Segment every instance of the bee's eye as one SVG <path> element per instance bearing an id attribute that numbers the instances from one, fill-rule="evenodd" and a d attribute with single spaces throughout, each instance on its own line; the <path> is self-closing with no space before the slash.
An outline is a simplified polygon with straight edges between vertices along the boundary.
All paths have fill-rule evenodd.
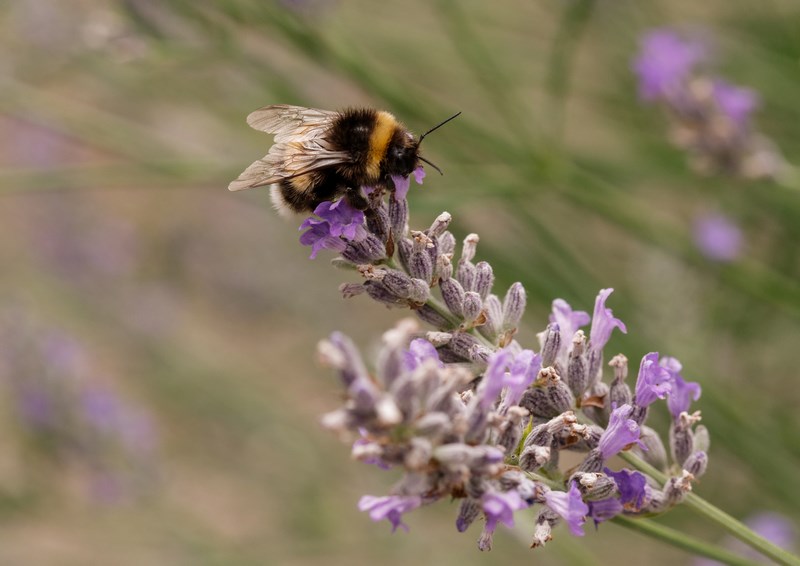
<path id="1" fill-rule="evenodd" d="M 395 147 L 393 152 L 395 158 L 400 160 L 405 158 L 408 154 L 408 148 L 404 147 Z"/>

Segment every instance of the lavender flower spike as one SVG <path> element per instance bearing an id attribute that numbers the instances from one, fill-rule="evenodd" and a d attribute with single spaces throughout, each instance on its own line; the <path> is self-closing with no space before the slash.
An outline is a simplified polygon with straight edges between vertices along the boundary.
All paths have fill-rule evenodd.
<path id="1" fill-rule="evenodd" d="M 399 526 L 408 532 L 408 526 L 402 522 L 402 514 L 417 508 L 422 504 L 422 498 L 419 496 L 385 496 L 381 497 L 366 495 L 359 500 L 358 507 L 360 511 L 368 511 L 371 519 L 376 522 L 385 519 L 389 520 L 392 525 L 392 532 L 395 532 Z"/>
<path id="2" fill-rule="evenodd" d="M 663 399 L 672 391 L 672 377 L 669 371 L 665 368 L 659 365 L 659 356 L 657 352 L 652 352 L 645 355 L 641 362 L 635 389 L 635 404 L 643 408 L 648 406 L 653 403 L 656 399 Z"/>
<path id="3" fill-rule="evenodd" d="M 608 288 L 600 291 L 596 299 L 592 321 L 590 337 L 590 346 L 593 351 L 601 351 L 605 346 L 609 339 L 614 328 L 618 328 L 624 333 L 628 333 L 625 324 L 620 320 L 614 317 L 611 309 L 605 307 L 605 302 L 613 291 L 613 288 Z"/>
<path id="4" fill-rule="evenodd" d="M 685 40 L 673 31 L 666 29 L 656 29 L 647 34 L 642 41 L 640 54 L 634 63 L 633 67 L 639 79 L 639 92 L 641 99 L 649 101 L 671 96 L 679 90 L 692 72 L 695 66 L 705 58 L 705 49 L 698 42 Z"/>
<path id="5" fill-rule="evenodd" d="M 636 443 L 643 449 L 647 450 L 643 443 L 639 440 L 640 432 L 640 427 L 634 420 L 629 418 L 633 410 L 633 406 L 625 404 L 615 409 L 611 414 L 608 426 L 602 435 L 598 444 L 598 448 L 603 460 L 607 460 L 621 451 L 630 444 Z"/>
<path id="6" fill-rule="evenodd" d="M 545 494 L 545 502 L 548 507 L 564 519 L 573 535 L 578 536 L 584 536 L 584 532 L 582 526 L 589 512 L 589 507 L 582 500 L 580 491 L 575 482 L 572 482 L 569 492 L 550 491 Z"/>

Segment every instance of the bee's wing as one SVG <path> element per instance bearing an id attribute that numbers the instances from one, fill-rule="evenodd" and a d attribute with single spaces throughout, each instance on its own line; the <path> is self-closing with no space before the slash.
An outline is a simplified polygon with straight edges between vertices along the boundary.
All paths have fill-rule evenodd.
<path id="1" fill-rule="evenodd" d="M 268 133 L 275 134 L 275 143 L 266 156 L 250 165 L 236 180 L 229 184 L 229 190 L 234 191 L 272 184 L 322 168 L 350 162 L 352 157 L 346 152 L 338 151 L 331 148 L 324 135 L 339 114 L 336 112 L 289 105 L 273 105 L 264 107 L 251 113 L 247 118 L 247 123 L 255 129 Z"/>
<path id="2" fill-rule="evenodd" d="M 322 137 L 339 113 L 334 111 L 329 111 L 290 105 L 270 105 L 257 110 L 248 115 L 247 122 L 254 129 L 268 133 L 275 134 L 275 143 L 312 140 Z"/>
<path id="3" fill-rule="evenodd" d="M 229 184 L 229 191 L 237 191 L 277 183 L 284 179 L 291 178 L 323 168 L 350 162 L 351 158 L 350 153 L 328 149 L 326 143 L 320 140 L 314 140 L 301 142 L 275 143 L 265 157 L 254 162 L 235 180 Z"/>

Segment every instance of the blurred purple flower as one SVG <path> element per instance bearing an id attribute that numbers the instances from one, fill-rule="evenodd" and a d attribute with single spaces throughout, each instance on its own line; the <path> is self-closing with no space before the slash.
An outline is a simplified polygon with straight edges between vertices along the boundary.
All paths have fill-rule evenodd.
<path id="1" fill-rule="evenodd" d="M 412 371 L 418 367 L 426 360 L 433 360 L 439 368 L 444 366 L 440 359 L 436 348 L 428 341 L 424 339 L 418 338 L 410 342 L 408 350 L 404 351 L 404 360 L 405 366 L 408 371 Z"/>
<path id="2" fill-rule="evenodd" d="M 706 49 L 698 41 L 685 39 L 673 30 L 663 28 L 650 31 L 642 38 L 640 52 L 634 63 L 633 68 L 639 79 L 639 93 L 642 100 L 650 101 L 663 97 L 668 97 L 677 92 L 692 72 L 695 66 L 706 58 Z"/>
<path id="3" fill-rule="evenodd" d="M 695 244 L 703 255 L 712 260 L 722 262 L 728 262 L 733 261 L 739 257 L 742 251 L 743 235 L 739 227 L 729 218 L 721 214 L 709 214 L 695 218 L 693 232 Z"/>
<path id="4" fill-rule="evenodd" d="M 422 503 L 421 497 L 417 496 L 385 496 L 381 497 L 366 495 L 359 500 L 358 507 L 360 511 L 368 511 L 371 519 L 376 522 L 385 519 L 389 520 L 392 525 L 392 532 L 396 531 L 399 526 L 408 532 L 408 526 L 402 522 L 402 514 L 406 513 L 419 507 Z"/>
<path id="5" fill-rule="evenodd" d="M 743 522 L 755 532 L 779 547 L 790 552 L 794 551 L 797 537 L 796 529 L 789 519 L 780 514 L 772 512 L 763 512 L 752 516 Z M 729 536 L 722 541 L 723 547 L 739 554 L 744 558 L 758 561 L 763 560 L 763 556 L 755 550 L 736 539 Z M 722 566 L 719 562 L 704 558 L 696 558 L 692 566 Z"/>
<path id="6" fill-rule="evenodd" d="M 745 127 L 749 121 L 750 115 L 754 110 L 758 108 L 760 101 L 758 95 L 752 89 L 735 86 L 721 79 L 716 79 L 713 84 L 713 96 L 721 112 L 726 116 L 739 128 Z"/>

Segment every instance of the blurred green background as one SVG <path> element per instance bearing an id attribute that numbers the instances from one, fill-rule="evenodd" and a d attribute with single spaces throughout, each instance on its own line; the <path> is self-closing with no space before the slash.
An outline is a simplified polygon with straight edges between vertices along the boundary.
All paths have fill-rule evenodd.
<path id="1" fill-rule="evenodd" d="M 702 382 L 701 409 L 712 439 L 709 470 L 695 491 L 739 518 L 768 509 L 800 521 L 797 348 L 800 320 L 800 191 L 774 183 L 697 176 L 667 139 L 666 120 L 656 107 L 640 105 L 631 66 L 641 35 L 653 27 L 677 26 L 708 35 L 720 75 L 757 91 L 763 103 L 756 122 L 792 163 L 800 160 L 800 8 L 795 0 L 678 2 L 555 0 L 520 2 L 263 0 L 8 0 L 0 6 L 0 304 L 5 381 L 0 412 L 0 564 L 64 565 L 469 564 L 534 561 L 540 564 L 607 564 L 624 554 L 652 564 L 692 563 L 691 556 L 609 523 L 577 540 L 561 528 L 546 549 L 528 550 L 528 531 L 498 533 L 491 554 L 476 550 L 477 526 L 463 536 L 454 529 L 456 505 L 440 504 L 409 515 L 410 534 L 394 534 L 355 509 L 360 494 L 383 494 L 397 477 L 349 460 L 349 448 L 319 428 L 317 418 L 340 402 L 338 382 L 313 362 L 316 341 L 339 328 L 373 353 L 379 334 L 405 313 L 385 310 L 361 297 L 345 302 L 336 287 L 354 278 L 298 245 L 296 226 L 271 212 L 266 190 L 229 194 L 226 184 L 266 150 L 272 140 L 244 124 L 247 113 L 265 104 L 288 103 L 332 109 L 361 104 L 386 108 L 418 133 L 458 110 L 464 115 L 426 140 L 425 155 L 445 170 L 411 189 L 412 227 L 423 228 L 443 209 L 453 213 L 456 237 L 480 233 L 479 258 L 492 262 L 500 289 L 520 279 L 530 295 L 521 342 L 532 348 L 555 297 L 591 312 L 595 295 L 603 286 L 617 289 L 608 304 L 630 329 L 608 346 L 629 356 L 633 373 L 642 354 L 655 350 L 683 361 L 685 378 Z M 79 345 L 79 388 L 101 387 L 148 423 L 146 449 L 115 437 L 130 421 L 103 420 L 114 454 L 87 459 L 84 434 L 32 434 L 15 401 L 19 386 L 66 370 L 36 342 L 53 331 Z M 694 247 L 692 220 L 706 212 L 724 213 L 743 230 L 743 253 L 732 263 L 711 262 Z M 660 520 L 713 542 L 723 533 L 680 507 Z M 93 461 L 137 479 L 98 492 Z M 75 387 L 58 398 L 65 404 L 75 397 Z"/>

